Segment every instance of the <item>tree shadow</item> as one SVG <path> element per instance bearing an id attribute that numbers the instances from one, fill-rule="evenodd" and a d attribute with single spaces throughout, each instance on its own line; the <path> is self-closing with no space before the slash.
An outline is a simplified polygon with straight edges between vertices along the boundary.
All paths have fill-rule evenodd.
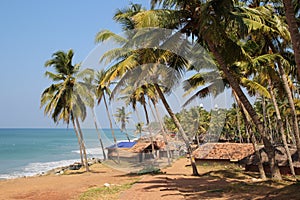
<path id="1" fill-rule="evenodd" d="M 189 200 L 204 199 L 212 199 L 216 198 L 231 199 L 285 199 L 286 195 L 291 191 L 300 194 L 296 189 L 300 186 L 299 184 L 287 186 L 285 187 L 286 183 L 267 181 L 260 181 L 256 182 L 252 180 L 254 176 L 256 179 L 258 174 L 244 173 L 239 170 L 222 170 L 212 171 L 205 173 L 200 176 L 174 176 L 167 174 L 155 175 L 150 180 L 142 179 L 135 184 L 145 184 L 142 190 L 157 191 L 161 191 L 163 196 L 176 196 L 180 195 Z M 294 194 L 291 199 L 295 199 L 299 195 Z"/>
<path id="2" fill-rule="evenodd" d="M 263 200 L 280 199 L 296 200 L 300 198 L 300 192 L 299 187 L 300 189 L 300 183 L 298 182 L 284 187 L 280 189 L 277 189 L 271 192 L 270 192 L 262 198 L 260 199 Z"/>

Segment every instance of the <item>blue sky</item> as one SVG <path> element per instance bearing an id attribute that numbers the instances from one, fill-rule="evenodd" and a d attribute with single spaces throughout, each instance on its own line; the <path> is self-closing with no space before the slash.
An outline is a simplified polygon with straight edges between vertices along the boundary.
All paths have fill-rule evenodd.
<path id="1" fill-rule="evenodd" d="M 36 0 L 29 0 L 25 1 L 15 0 L 8 0 L 6 1 L 0 1 L 0 24 L 1 28 L 0 37 L 0 56 L 1 60 L 0 67 L 0 128 L 22 128 L 57 127 L 50 119 L 44 116 L 43 112 L 40 108 L 40 95 L 45 88 L 50 85 L 51 81 L 44 77 L 46 69 L 44 66 L 45 61 L 51 58 L 52 53 L 58 50 L 68 50 L 72 48 L 75 51 L 74 62 L 81 62 L 95 46 L 94 39 L 96 33 L 102 29 L 109 29 L 115 32 L 121 32 L 120 26 L 111 19 L 117 8 L 123 8 L 128 5 L 131 1 L 123 0 L 104 1 L 96 0 L 83 1 L 63 0 L 42 1 Z M 149 5 L 149 1 L 133 1 L 136 2 L 144 2 L 143 5 Z M 58 127 L 66 127 L 61 122 Z"/>
<path id="2" fill-rule="evenodd" d="M 40 96 L 44 89 L 50 85 L 52 82 L 43 75 L 47 69 L 43 66 L 46 60 L 51 59 L 52 54 L 59 50 L 67 51 L 72 48 L 75 52 L 74 63 L 84 61 L 89 54 L 96 46 L 94 42 L 95 35 L 101 30 L 105 29 L 109 29 L 117 33 L 122 33 L 120 26 L 111 19 L 118 8 L 123 8 L 129 5 L 131 1 L 125 0 L 103 1 L 98 0 L 80 1 L 65 0 L 61 1 L 56 0 L 50 1 L 26 0 L 28 1 L 12 0 L 0 1 L 0 23 L 1 27 L 0 38 L 0 54 L 1 58 L 0 67 L 0 128 L 40 128 L 67 127 L 61 122 L 57 125 L 51 119 L 44 115 L 43 111 L 40 107 Z M 100 127 L 109 127 L 104 108 L 100 106 L 96 112 L 100 123 Z M 149 7 L 150 0 L 137 0 L 131 2 L 138 3 L 143 3 L 143 6 Z M 171 96 L 171 101 L 178 105 L 181 98 L 180 96 Z M 83 126 L 91 127 L 93 123 L 91 118 L 88 118 Z M 214 107 L 213 103 L 207 100 L 208 107 Z M 218 101 L 224 102 L 226 97 L 222 96 Z M 136 123 L 133 118 L 131 124 L 133 128 Z M 119 105 L 111 105 L 112 110 Z"/>

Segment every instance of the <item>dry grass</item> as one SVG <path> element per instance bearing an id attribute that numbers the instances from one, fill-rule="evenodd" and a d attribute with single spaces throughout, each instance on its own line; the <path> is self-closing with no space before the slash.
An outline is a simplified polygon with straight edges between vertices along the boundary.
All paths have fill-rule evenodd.
<path id="1" fill-rule="evenodd" d="M 111 185 L 108 187 L 104 186 L 100 188 L 95 187 L 90 189 L 79 196 L 78 200 L 108 200 L 106 199 L 112 200 L 116 200 L 119 198 L 119 194 L 123 191 L 124 191 L 132 187 L 132 186 L 136 181 L 133 182 L 121 185 Z"/>

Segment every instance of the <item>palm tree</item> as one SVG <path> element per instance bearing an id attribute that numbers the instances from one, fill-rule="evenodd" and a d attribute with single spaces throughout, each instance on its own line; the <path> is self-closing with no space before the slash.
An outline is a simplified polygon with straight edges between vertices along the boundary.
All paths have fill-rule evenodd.
<path id="1" fill-rule="evenodd" d="M 298 81 L 300 78 L 300 41 L 300 37 L 299 26 L 297 22 L 295 9 L 296 7 L 294 5 L 292 0 L 282 0 L 285 10 L 285 14 L 287 22 L 289 29 L 289 31 L 291 35 L 291 39 L 293 47 L 294 54 L 295 56 L 295 60 L 297 68 L 298 76 Z M 295 0 L 295 5 L 297 3 L 298 8 L 299 6 L 299 2 L 296 1 Z"/>
<path id="2" fill-rule="evenodd" d="M 152 150 L 153 157 L 155 158 L 155 149 L 153 139 L 152 131 L 150 126 L 149 114 L 148 114 L 146 98 L 147 92 L 147 87 L 144 85 L 140 87 L 139 87 L 134 90 L 131 84 L 135 84 L 133 83 L 129 83 L 127 87 L 124 89 L 122 93 L 129 93 L 129 95 L 122 97 L 123 99 L 126 98 L 128 99 L 127 102 L 131 103 L 133 108 L 136 112 L 138 112 L 136 109 L 136 103 L 138 102 L 142 105 L 145 115 L 146 121 L 146 125 L 150 134 L 150 139 Z M 119 84 L 123 82 L 121 79 L 118 84 L 115 87 L 113 92 L 114 94 L 114 91 L 119 89 L 122 85 Z M 126 80 L 126 82 L 131 82 L 130 78 L 129 80 Z M 133 82 L 135 81 L 134 79 Z"/>
<path id="3" fill-rule="evenodd" d="M 44 74 L 47 76 L 54 82 L 50 87 L 46 88 L 42 94 L 41 99 L 41 107 L 45 107 L 44 109 L 44 113 L 50 116 L 57 123 L 61 120 L 69 125 L 70 118 L 77 137 L 80 150 L 82 164 L 86 166 L 86 171 L 89 171 L 88 163 L 84 141 L 81 128 L 80 127 L 79 119 L 84 120 L 86 116 L 86 108 L 84 103 L 84 99 L 88 96 L 82 93 L 83 91 L 87 91 L 87 89 L 83 83 L 79 81 L 77 77 L 83 76 L 79 70 L 80 64 L 72 65 L 72 59 L 74 54 L 72 50 L 67 51 L 69 52 L 58 51 L 53 54 L 53 58 L 49 60 L 45 63 L 45 67 L 53 67 L 56 73 L 48 71 Z"/>
<path id="4" fill-rule="evenodd" d="M 95 99 L 97 99 L 97 95 L 96 97 L 97 92 L 97 88 L 98 80 L 95 80 L 94 73 L 95 73 L 94 70 L 91 70 L 91 72 L 92 76 L 88 77 L 85 77 L 85 81 L 89 87 L 90 95 L 94 98 L 91 98 L 91 101 L 86 102 L 86 105 L 90 107 L 92 114 L 93 119 L 95 128 L 97 133 L 97 135 L 102 151 L 103 156 L 103 160 L 105 160 L 107 159 L 105 149 L 102 138 L 101 133 L 98 127 L 97 116 L 96 118 L 95 107 Z M 94 85 L 93 81 L 95 82 L 96 86 Z"/>
<path id="5" fill-rule="evenodd" d="M 223 1 L 221 5 L 219 1 L 195 2 L 183 3 L 183 1 L 174 1 L 154 0 L 153 4 L 161 3 L 165 9 L 164 11 L 160 10 L 157 10 L 156 15 L 160 17 L 161 21 L 155 24 L 166 27 L 165 23 L 169 21 L 173 22 L 178 21 L 177 27 L 184 27 L 180 31 L 197 38 L 199 42 L 206 45 L 214 57 L 225 77 L 245 108 L 249 114 L 262 138 L 266 149 L 270 164 L 273 179 L 281 179 L 280 173 L 276 165 L 274 148 L 258 116 L 241 87 L 239 81 L 240 79 L 233 74 L 231 68 L 238 61 L 247 61 L 248 57 L 243 49 L 238 45 L 237 41 L 245 37 L 250 31 L 266 29 L 270 31 L 275 31 L 261 22 L 265 21 L 264 17 L 273 15 L 268 8 L 263 7 L 255 8 L 247 8 L 235 7 L 234 2 L 232 1 Z M 152 11 L 147 13 L 143 12 L 136 17 L 140 23 L 137 22 L 137 25 L 145 26 L 149 26 L 149 21 L 142 23 L 142 17 L 145 18 L 156 13 Z M 180 14 L 175 21 L 174 19 L 174 8 L 184 13 L 180 19 Z"/>
<path id="6" fill-rule="evenodd" d="M 129 121 L 129 116 L 131 113 L 132 112 L 126 113 L 125 108 L 123 105 L 121 108 L 117 108 L 116 114 L 113 115 L 116 117 L 116 121 L 119 122 L 120 122 L 121 126 L 121 132 L 125 133 L 128 140 L 130 143 L 130 139 L 126 129 L 126 125 Z"/>
<path id="7" fill-rule="evenodd" d="M 136 124 L 136 133 L 138 133 L 140 138 L 141 138 L 142 130 L 143 124 L 144 123 L 140 122 Z"/>
<path id="8" fill-rule="evenodd" d="M 103 70 L 101 70 L 97 72 L 96 77 L 96 81 L 95 79 L 96 85 L 96 96 L 98 100 L 98 106 L 101 102 L 103 98 L 103 100 L 105 105 L 107 116 L 109 120 L 109 123 L 111 131 L 112 136 L 114 140 L 114 144 L 117 152 L 117 162 L 120 163 L 118 145 L 116 137 L 114 133 L 111 116 L 109 111 L 107 102 L 106 97 L 107 94 L 109 96 L 111 92 L 109 88 L 110 82 L 105 82 L 106 72 Z"/>

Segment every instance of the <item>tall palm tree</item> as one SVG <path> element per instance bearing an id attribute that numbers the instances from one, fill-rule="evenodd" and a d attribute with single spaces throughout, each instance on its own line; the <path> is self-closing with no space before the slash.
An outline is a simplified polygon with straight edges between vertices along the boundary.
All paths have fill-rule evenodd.
<path id="1" fill-rule="evenodd" d="M 85 81 L 87 85 L 88 87 L 89 85 L 90 96 L 92 96 L 91 100 L 87 102 L 86 103 L 87 106 L 90 107 L 94 123 L 95 128 L 97 133 L 97 135 L 102 151 L 103 156 L 103 160 L 105 160 L 107 159 L 105 149 L 103 142 L 101 133 L 98 127 L 97 116 L 96 118 L 95 107 L 95 99 L 97 99 L 97 88 L 98 80 L 95 79 L 95 74 L 94 70 L 92 70 L 90 71 L 91 75 L 90 77 L 85 77 Z M 95 81 L 95 85 L 94 83 Z"/>
<path id="2" fill-rule="evenodd" d="M 50 87 L 46 88 L 42 94 L 41 99 L 41 107 L 45 107 L 44 109 L 44 113 L 50 116 L 57 123 L 61 120 L 69 125 L 70 120 L 72 121 L 73 125 L 79 144 L 82 163 L 86 166 L 86 171 L 89 171 L 85 145 L 80 124 L 78 119 L 84 120 L 86 116 L 86 108 L 83 100 L 87 97 L 83 93 L 83 91 L 87 91 L 87 89 L 83 83 L 78 80 L 77 77 L 83 76 L 79 70 L 80 64 L 72 65 L 72 59 L 74 54 L 72 50 L 67 51 L 69 52 L 58 51 L 53 54 L 53 58 L 47 61 L 45 64 L 46 67 L 52 67 L 55 71 L 55 73 L 48 71 L 44 74 L 48 77 L 54 82 Z"/>
<path id="3" fill-rule="evenodd" d="M 257 114 L 241 87 L 239 81 L 240 79 L 233 74 L 231 69 L 237 61 L 247 61 L 248 57 L 243 49 L 238 45 L 237 41 L 244 38 L 250 32 L 265 29 L 272 31 L 274 30 L 261 22 L 265 21 L 264 17 L 273 15 L 267 7 L 252 8 L 236 7 L 233 1 L 210 1 L 198 2 L 192 1 L 187 3 L 182 1 L 153 0 L 154 4 L 161 3 L 165 9 L 163 15 L 161 10 L 157 10 L 156 15 L 160 17 L 159 19 L 165 18 L 163 22 L 156 22 L 156 25 L 166 27 L 165 23 L 168 21 L 174 22 L 174 8 L 184 13 L 181 18 L 177 15 L 178 17 L 176 21 L 180 21 L 177 27 L 184 27 L 181 31 L 193 36 L 196 37 L 201 44 L 205 44 L 214 57 L 225 77 L 247 111 L 254 123 L 258 131 L 262 136 L 269 160 L 273 179 L 281 179 L 280 173 L 276 164 L 274 147 L 270 141 L 266 132 Z M 155 12 L 149 10 L 148 15 L 145 12 L 139 13 L 137 25 L 145 26 L 149 25 L 149 21 L 144 21 L 147 23 L 142 23 L 142 18 L 144 18 L 155 15 Z"/>
<path id="4" fill-rule="evenodd" d="M 121 92 L 125 94 L 125 96 L 121 98 L 124 99 L 125 97 L 125 101 L 128 103 L 126 104 L 131 103 L 134 110 L 138 113 L 137 109 L 136 111 L 136 105 L 138 101 L 142 106 L 145 114 L 146 121 L 146 125 L 150 134 L 150 139 L 152 150 L 153 157 L 155 158 L 155 149 L 153 139 L 152 131 L 150 126 L 149 125 L 150 123 L 149 116 L 147 108 L 146 96 L 147 90 L 147 86 L 146 88 L 144 84 L 143 86 L 136 88 L 134 91 L 132 84 L 135 84 L 133 83 L 126 83 L 127 87 Z M 119 90 L 119 87 L 123 87 L 122 86 L 120 83 L 124 82 L 121 79 L 118 84 L 115 87 L 112 93 L 115 93 L 116 90 Z M 136 80 L 131 80 L 129 79 L 125 81 L 128 82 L 134 81 L 133 82 Z M 127 94 L 128 92 L 129 94 L 129 95 Z M 127 101 L 126 99 L 127 97 Z"/>
<path id="5" fill-rule="evenodd" d="M 282 0 L 285 10 L 285 14 L 287 22 L 291 36 L 292 46 L 293 44 L 293 49 L 295 57 L 296 67 L 297 65 L 298 81 L 300 78 L 300 39 L 299 24 L 297 23 L 296 14 L 296 4 L 299 8 L 299 2 L 295 1 L 295 7 L 292 0 Z"/>
<path id="6" fill-rule="evenodd" d="M 141 139 L 142 131 L 143 124 L 144 123 L 140 122 L 136 124 L 136 131 L 135 131 L 138 135 L 139 133 L 139 136 Z"/>
<path id="7" fill-rule="evenodd" d="M 113 115 L 116 117 L 116 121 L 119 122 L 120 122 L 121 126 L 121 132 L 126 134 L 125 135 L 130 143 L 130 138 L 128 134 L 126 129 L 126 125 L 129 121 L 130 117 L 129 116 L 131 113 L 132 112 L 126 113 L 125 108 L 123 105 L 121 108 L 117 108 L 117 110 L 115 114 Z"/>
<path id="8" fill-rule="evenodd" d="M 109 86 L 111 82 L 105 82 L 106 72 L 103 70 L 101 70 L 97 72 L 96 77 L 96 81 L 95 79 L 96 85 L 96 96 L 98 100 L 98 106 L 101 102 L 103 98 L 103 100 L 105 105 L 107 116 L 109 120 L 109 123 L 112 136 L 114 141 L 114 145 L 116 149 L 117 155 L 117 162 L 120 163 L 119 154 L 119 150 L 117 140 L 114 131 L 113 127 L 112 122 L 111 116 L 109 111 L 107 102 L 106 97 L 107 94 L 109 96 L 111 92 L 109 88 Z"/>

